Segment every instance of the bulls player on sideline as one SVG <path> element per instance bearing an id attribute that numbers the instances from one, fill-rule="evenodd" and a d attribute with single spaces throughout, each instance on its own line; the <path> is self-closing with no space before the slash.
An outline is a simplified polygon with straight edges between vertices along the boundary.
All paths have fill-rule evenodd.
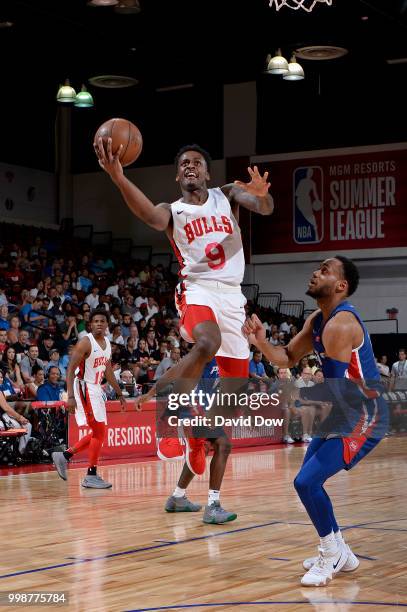
<path id="1" fill-rule="evenodd" d="M 211 156 L 198 145 L 185 145 L 176 156 L 176 179 L 181 189 L 181 198 L 173 203 L 162 203 L 156 206 L 132 183 L 125 177 L 119 159 L 121 149 L 113 156 L 111 138 L 105 148 L 100 138 L 95 148 L 100 165 L 109 175 L 118 188 L 131 211 L 152 228 L 166 232 L 180 264 L 180 282 L 176 290 L 176 305 L 181 318 L 180 330 L 186 340 L 194 343 L 192 350 L 160 378 L 160 386 L 175 380 L 184 384 L 183 391 L 189 392 L 194 389 L 202 374 L 205 365 L 216 355 L 220 377 L 239 379 L 248 378 L 249 347 L 242 333 L 245 316 L 244 306 L 246 301 L 241 291 L 245 263 L 238 219 L 239 206 L 263 215 L 270 215 L 273 210 L 273 199 L 269 193 L 268 172 L 261 176 L 257 168 L 249 168 L 250 182 L 229 184 L 221 188 L 208 189 Z M 204 515 L 204 522 L 220 523 L 237 518 L 234 513 L 227 512 L 220 506 L 219 492 L 231 446 L 227 436 L 219 436 L 211 440 L 215 453 L 211 461 L 208 503 Z M 186 461 L 191 476 L 204 473 L 205 465 L 204 439 L 187 439 Z M 184 453 L 178 438 L 161 438 L 158 451 L 160 457 L 182 457 Z M 178 511 L 191 511 L 184 487 L 177 487 L 175 493 L 179 498 Z M 136 403 L 152 398 L 156 392 L 154 386 L 149 393 Z"/>
<path id="2" fill-rule="evenodd" d="M 359 565 L 359 561 L 344 541 L 335 517 L 331 501 L 323 486 L 326 480 L 343 469 L 350 470 L 377 445 L 386 432 L 387 422 L 386 403 L 381 395 L 380 375 L 377 368 L 369 335 L 358 312 L 346 299 L 358 288 L 359 274 L 354 262 L 338 255 L 333 258 L 325 260 L 313 274 L 306 293 L 317 301 L 319 309 L 307 319 L 302 330 L 284 347 L 275 347 L 266 340 L 265 331 L 258 317 L 254 315 L 245 323 L 244 330 L 249 339 L 272 363 L 282 367 L 292 367 L 304 356 L 314 351 L 321 365 L 326 382 L 311 388 L 298 389 L 300 396 L 306 399 L 328 399 L 332 404 L 331 414 L 321 423 L 320 432 L 312 440 L 306 452 L 303 464 L 293 483 L 298 494 L 320 537 L 319 556 L 304 560 L 304 568 L 309 570 L 300 581 L 305 586 L 323 586 L 340 571 L 354 571 Z"/>
<path id="3" fill-rule="evenodd" d="M 111 349 L 110 340 L 104 335 L 108 325 L 106 310 L 96 310 L 90 314 L 91 332 L 79 341 L 72 353 L 67 370 L 68 410 L 74 412 L 78 427 L 88 426 L 92 431 L 64 452 L 55 452 L 51 457 L 61 479 L 67 480 L 67 465 L 70 457 L 88 447 L 89 465 L 87 474 L 81 483 L 83 487 L 100 489 L 111 488 L 111 484 L 103 480 L 97 473 L 98 460 L 103 444 L 107 420 L 106 415 L 105 397 L 101 385 L 104 376 L 115 390 L 124 410 L 126 403 L 115 377 L 110 363 L 111 355 Z"/>

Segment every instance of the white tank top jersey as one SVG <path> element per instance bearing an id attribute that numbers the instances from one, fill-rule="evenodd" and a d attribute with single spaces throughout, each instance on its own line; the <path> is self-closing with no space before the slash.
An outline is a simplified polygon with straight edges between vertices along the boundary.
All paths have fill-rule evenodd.
<path id="1" fill-rule="evenodd" d="M 180 278 L 191 280 L 213 280 L 236 286 L 240 285 L 243 279 L 245 264 L 243 248 L 240 229 L 231 209 L 229 201 L 220 188 L 213 188 L 208 190 L 208 200 L 202 205 L 187 204 L 181 200 L 171 203 L 171 209 L 173 221 L 173 236 L 172 245 L 180 265 Z"/>
<path id="2" fill-rule="evenodd" d="M 88 357 L 81 362 L 75 373 L 77 378 L 84 381 L 89 384 L 101 384 L 106 368 L 106 364 L 111 360 L 111 345 L 109 340 L 106 336 L 104 338 L 106 345 L 105 349 L 103 350 L 95 339 L 92 333 L 89 333 L 85 335 L 88 337 L 91 344 L 91 351 Z"/>

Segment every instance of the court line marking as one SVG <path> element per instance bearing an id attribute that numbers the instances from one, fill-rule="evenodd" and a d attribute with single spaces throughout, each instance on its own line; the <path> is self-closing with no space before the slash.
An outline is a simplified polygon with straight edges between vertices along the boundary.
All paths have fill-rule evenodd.
<path id="1" fill-rule="evenodd" d="M 186 604 L 145 608 L 140 608 L 128 610 L 125 612 L 152 612 L 164 610 L 173 610 L 220 606 L 267 605 L 278 605 L 307 604 L 305 605 L 320 604 L 329 605 L 348 604 L 366 606 L 379 606 L 402 607 L 407 607 L 407 603 L 389 602 L 363 601 L 354 601 L 341 599 L 337 600 L 311 599 L 306 600 L 284 601 L 253 601 L 231 602 L 221 602 L 190 604 Z"/>
<path id="2" fill-rule="evenodd" d="M 56 569 L 75 565 L 81 563 L 85 563 L 118 557 L 161 548 L 203 540 L 214 537 L 218 537 L 252 530 L 275 525 L 287 525 L 298 524 L 311 526 L 311 523 L 306 523 L 279 521 L 276 520 L 262 524 L 254 525 L 237 529 L 208 534 L 192 538 L 188 538 L 184 540 L 172 541 L 168 541 L 157 545 L 117 552 L 91 558 L 82 559 L 78 558 L 70 562 L 26 570 L 0 575 L 0 579 L 10 578 L 12 577 Z M 400 520 L 407 520 L 404 518 L 399 519 L 391 519 L 380 521 L 381 523 L 390 522 L 394 522 Z"/>

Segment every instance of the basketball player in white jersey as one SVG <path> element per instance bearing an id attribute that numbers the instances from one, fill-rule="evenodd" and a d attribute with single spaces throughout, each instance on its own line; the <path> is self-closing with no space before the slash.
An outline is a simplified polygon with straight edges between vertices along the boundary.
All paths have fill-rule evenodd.
<path id="1" fill-rule="evenodd" d="M 67 480 L 67 465 L 70 458 L 75 454 L 87 448 L 89 459 L 87 474 L 81 483 L 83 487 L 100 489 L 111 488 L 111 484 L 103 480 L 97 473 L 98 460 L 103 444 L 107 420 L 106 415 L 105 396 L 101 386 L 104 376 L 114 389 L 124 409 L 126 405 L 122 392 L 116 380 L 110 363 L 111 355 L 111 345 L 105 334 L 108 324 L 106 310 L 94 310 L 90 316 L 91 333 L 86 334 L 75 347 L 72 353 L 67 370 L 68 410 L 74 412 L 78 427 L 88 427 L 92 432 L 83 437 L 75 444 L 63 452 L 55 452 L 51 457 L 61 479 Z"/>
<path id="2" fill-rule="evenodd" d="M 101 138 L 95 148 L 100 165 L 109 175 L 120 191 L 130 210 L 150 227 L 166 232 L 180 264 L 180 282 L 176 291 L 176 305 L 181 318 L 181 333 L 186 340 L 194 343 L 192 350 L 160 378 L 160 386 L 172 381 L 182 381 L 190 386 L 182 391 L 191 392 L 201 377 L 204 367 L 215 355 L 221 377 L 243 379 L 248 377 L 249 346 L 241 331 L 245 320 L 245 301 L 240 285 L 243 279 L 245 263 L 238 218 L 239 206 L 263 215 L 271 215 L 274 201 L 269 193 L 268 172 L 261 176 L 256 168 L 249 169 L 250 183 L 237 182 L 209 190 L 210 155 L 198 145 L 186 145 L 176 155 L 176 178 L 181 190 L 181 198 L 173 203 L 162 203 L 155 206 L 142 191 L 125 177 L 119 159 L 121 149 L 113 156 L 110 138 L 105 149 Z M 215 433 L 209 434 L 215 453 L 211 463 L 208 503 L 204 515 L 204 522 L 221 523 L 235 519 L 237 514 L 225 511 L 220 505 L 219 492 L 231 446 L 226 436 Z M 185 465 L 178 485 L 166 506 L 167 511 L 196 511 L 201 507 L 190 503 L 185 494 L 186 487 L 195 474 L 202 474 L 206 465 L 203 439 L 191 438 L 186 441 Z M 162 438 L 159 442 L 158 454 L 162 458 L 182 457 L 184 452 L 178 438 Z M 156 391 L 154 386 L 148 394 L 135 401 L 139 404 L 154 397 Z"/>

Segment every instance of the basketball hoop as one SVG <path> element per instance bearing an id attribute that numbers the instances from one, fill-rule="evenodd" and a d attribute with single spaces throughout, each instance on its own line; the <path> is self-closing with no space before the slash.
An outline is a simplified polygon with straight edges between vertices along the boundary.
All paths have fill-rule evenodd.
<path id="1" fill-rule="evenodd" d="M 269 0 L 269 6 L 271 7 L 275 6 L 276 10 L 278 11 L 285 6 L 293 10 L 303 9 L 308 12 L 312 11 L 318 2 L 322 2 L 330 6 L 332 5 L 332 0 Z"/>

